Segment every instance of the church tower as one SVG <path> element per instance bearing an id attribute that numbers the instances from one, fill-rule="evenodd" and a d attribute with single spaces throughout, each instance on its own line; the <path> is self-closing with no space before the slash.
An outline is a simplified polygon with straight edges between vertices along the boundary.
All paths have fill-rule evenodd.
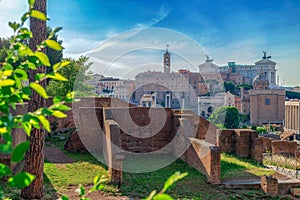
<path id="1" fill-rule="evenodd" d="M 164 55 L 164 73 L 170 73 L 170 52 L 169 54 L 168 49 L 169 45 L 167 45 L 165 54 Z"/>

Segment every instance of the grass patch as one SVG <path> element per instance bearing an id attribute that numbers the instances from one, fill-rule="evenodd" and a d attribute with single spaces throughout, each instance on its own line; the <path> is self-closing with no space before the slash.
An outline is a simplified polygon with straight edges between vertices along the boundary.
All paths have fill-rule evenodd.
<path id="1" fill-rule="evenodd" d="M 176 199 L 193 199 L 197 200 L 204 199 L 229 199 L 217 186 L 210 185 L 206 183 L 206 177 L 193 168 L 189 166 L 184 162 L 180 160 L 177 160 L 168 166 L 152 172 L 142 173 L 133 173 L 123 172 L 123 182 L 121 186 L 120 193 L 123 195 L 129 196 L 133 198 L 144 198 L 148 196 L 151 191 L 155 190 L 159 191 L 163 188 L 164 183 L 173 173 L 177 171 L 184 172 L 188 172 L 188 176 L 177 182 L 166 192 Z M 144 156 L 145 165 L 159 162 L 160 158 L 153 156 Z M 123 163 L 124 167 L 130 163 L 134 162 L 137 158 L 135 156 L 131 156 L 126 158 L 125 162 Z M 139 159 L 139 163 L 141 163 Z"/>
<path id="2" fill-rule="evenodd" d="M 80 162 L 64 164 L 56 164 L 50 163 L 46 161 L 44 165 L 44 172 L 47 177 L 55 189 L 58 190 L 62 191 L 68 187 L 70 185 L 77 185 L 81 184 L 85 185 L 93 183 L 93 181 L 94 177 L 98 175 L 102 176 L 103 175 L 107 177 L 108 177 L 108 173 L 106 169 L 99 165 L 93 164 L 86 162 Z"/>
<path id="3" fill-rule="evenodd" d="M 224 179 L 224 178 L 237 177 L 257 176 L 270 175 L 271 175 L 276 173 L 272 170 L 267 169 L 255 162 L 254 160 L 245 158 L 240 158 L 234 155 L 233 155 L 222 153 L 221 156 L 221 178 Z"/>

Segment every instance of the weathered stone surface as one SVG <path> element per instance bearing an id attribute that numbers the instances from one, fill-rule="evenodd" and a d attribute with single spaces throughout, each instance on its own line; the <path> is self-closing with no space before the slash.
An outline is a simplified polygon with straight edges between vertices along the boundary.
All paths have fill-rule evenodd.
<path id="1" fill-rule="evenodd" d="M 271 142 L 272 150 L 272 154 L 287 154 L 294 155 L 297 150 L 297 148 L 298 146 L 296 141 L 273 141 Z"/>
<path id="2" fill-rule="evenodd" d="M 290 188 L 290 192 L 293 196 L 298 197 L 300 197 L 300 188 Z"/>
<path id="3" fill-rule="evenodd" d="M 251 148 L 250 155 L 251 153 L 251 158 L 261 164 L 263 161 L 263 148 L 264 150 L 263 144 L 263 140 L 260 138 L 252 138 L 251 141 Z"/>
<path id="4" fill-rule="evenodd" d="M 262 176 L 261 179 L 261 187 L 263 191 L 267 194 L 271 195 L 272 196 L 277 196 L 279 194 L 278 189 L 278 182 L 277 178 L 270 176 Z"/>
<path id="5" fill-rule="evenodd" d="M 217 132 L 217 141 L 216 145 L 219 147 L 221 152 L 232 153 L 234 153 L 234 145 L 235 141 L 234 130 L 232 129 L 224 130 L 218 129 Z"/>
<path id="6" fill-rule="evenodd" d="M 207 179 L 208 182 L 214 184 L 219 184 L 220 182 L 220 174 L 221 176 L 220 167 L 220 152 L 219 148 L 212 144 L 208 143 L 203 140 L 196 139 L 192 139 L 190 138 L 191 145 L 188 149 L 186 153 L 186 160 L 185 160 L 188 164 L 196 169 L 203 174 L 206 175 Z"/>
<path id="7" fill-rule="evenodd" d="M 64 149 L 70 152 L 88 152 L 87 150 L 83 144 L 79 136 L 77 131 L 74 131 L 71 135 L 69 139 L 67 141 L 64 146 Z"/>

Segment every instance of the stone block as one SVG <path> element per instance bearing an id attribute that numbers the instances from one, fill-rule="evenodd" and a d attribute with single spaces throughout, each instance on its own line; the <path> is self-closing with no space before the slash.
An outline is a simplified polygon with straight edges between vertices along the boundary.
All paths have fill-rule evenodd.
<path id="1" fill-rule="evenodd" d="M 262 189 L 265 193 L 270 195 L 274 197 L 279 195 L 278 187 L 278 182 L 277 178 L 276 178 L 272 176 L 262 176 L 261 179 L 261 187 Z"/>

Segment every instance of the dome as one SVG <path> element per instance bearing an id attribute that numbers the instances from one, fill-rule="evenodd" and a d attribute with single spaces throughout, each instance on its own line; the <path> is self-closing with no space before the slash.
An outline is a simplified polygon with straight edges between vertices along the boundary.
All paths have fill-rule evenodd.
<path id="1" fill-rule="evenodd" d="M 253 81 L 253 85 L 254 89 L 268 89 L 269 87 L 269 82 L 266 76 L 262 71 L 261 69 L 259 73 L 256 77 L 255 77 Z"/>

